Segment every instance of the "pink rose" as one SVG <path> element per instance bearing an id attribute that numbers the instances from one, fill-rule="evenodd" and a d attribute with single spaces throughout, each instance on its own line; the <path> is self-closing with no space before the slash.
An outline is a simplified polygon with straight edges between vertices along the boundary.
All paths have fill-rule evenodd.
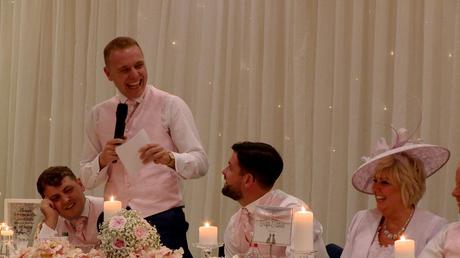
<path id="1" fill-rule="evenodd" d="M 59 244 L 60 245 L 58 245 L 54 248 L 53 249 L 56 254 L 61 254 L 61 256 L 64 252 L 64 248 L 63 246 Z"/>
<path id="2" fill-rule="evenodd" d="M 161 258 L 162 256 L 158 254 L 158 250 L 148 250 L 143 252 L 141 257 L 144 258 Z"/>
<path id="3" fill-rule="evenodd" d="M 112 244 L 115 249 L 121 249 L 125 247 L 125 241 L 122 239 L 115 239 Z"/>
<path id="4" fill-rule="evenodd" d="M 158 251 L 161 255 L 165 256 L 171 253 L 171 251 L 168 247 L 164 246 L 161 246 L 159 250 Z"/>
<path id="5" fill-rule="evenodd" d="M 143 239 L 147 234 L 147 229 L 145 227 L 141 226 L 137 226 L 135 229 L 135 235 L 138 240 Z"/>
<path id="6" fill-rule="evenodd" d="M 115 230 L 121 229 L 123 228 L 127 221 L 123 216 L 115 216 L 110 219 L 109 226 L 110 229 L 117 229 Z"/>
<path id="7" fill-rule="evenodd" d="M 157 257 L 168 258 L 172 257 L 171 258 L 175 257 L 175 256 L 174 252 L 170 249 L 164 246 L 161 246 L 160 249 L 156 250 L 155 251 L 155 256 Z"/>

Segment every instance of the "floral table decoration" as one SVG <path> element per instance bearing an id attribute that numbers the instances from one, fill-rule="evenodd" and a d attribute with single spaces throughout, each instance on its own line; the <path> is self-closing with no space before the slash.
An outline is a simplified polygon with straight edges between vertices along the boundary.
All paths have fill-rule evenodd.
<path id="1" fill-rule="evenodd" d="M 93 249 L 88 253 L 84 253 L 81 249 L 72 247 L 67 240 L 55 239 L 36 241 L 33 246 L 18 250 L 10 257 L 17 258 L 49 258 L 53 257 L 58 258 L 134 258 L 182 258 L 184 249 L 172 250 L 162 245 L 158 234 L 154 226 L 153 228 L 145 219 L 143 219 L 137 211 L 122 209 L 109 220 L 103 223 L 98 238 L 102 241 L 98 249 Z"/>

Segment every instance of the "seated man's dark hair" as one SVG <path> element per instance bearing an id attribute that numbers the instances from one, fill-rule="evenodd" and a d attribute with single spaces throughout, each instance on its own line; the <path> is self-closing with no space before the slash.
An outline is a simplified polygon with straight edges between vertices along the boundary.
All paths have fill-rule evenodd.
<path id="1" fill-rule="evenodd" d="M 44 197 L 44 191 L 46 186 L 51 186 L 56 187 L 61 185 L 61 182 L 63 178 L 67 176 L 71 178 L 72 180 L 76 180 L 77 179 L 73 172 L 72 173 L 71 169 L 65 166 L 52 166 L 43 171 L 39 177 L 36 184 L 37 188 L 37 190 L 42 197 L 43 199 Z"/>
<path id="2" fill-rule="evenodd" d="M 232 148 L 236 154 L 241 168 L 248 173 L 252 174 L 259 183 L 267 188 L 271 188 L 279 177 L 283 169 L 283 160 L 277 151 L 271 145 L 260 142 L 246 142 L 233 143 Z"/>

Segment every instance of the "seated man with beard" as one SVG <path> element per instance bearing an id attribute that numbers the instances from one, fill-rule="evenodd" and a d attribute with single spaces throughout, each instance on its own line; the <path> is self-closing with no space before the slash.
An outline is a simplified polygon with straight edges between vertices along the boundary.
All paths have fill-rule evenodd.
<path id="1" fill-rule="evenodd" d="M 295 211 L 300 210 L 302 206 L 308 209 L 308 206 L 301 200 L 282 191 L 277 189 L 273 189 L 273 185 L 282 172 L 283 166 L 283 160 L 277 151 L 271 146 L 265 143 L 255 142 L 240 142 L 232 146 L 233 152 L 227 166 L 222 172 L 225 180 L 225 184 L 222 190 L 222 194 L 229 197 L 240 203 L 241 207 L 231 218 L 224 233 L 225 257 L 229 257 L 247 252 L 252 241 L 252 235 L 254 231 L 254 213 L 257 205 L 277 207 L 284 207 L 291 208 Z M 328 257 L 326 251 L 322 237 L 322 227 L 320 223 L 315 220 L 314 229 L 314 249 L 319 252 L 314 257 L 324 258 Z M 294 256 L 289 247 L 281 246 L 273 246 L 273 254 L 279 257 L 285 257 Z M 260 255 L 265 255 L 269 253 L 269 247 L 265 245 L 258 247 Z"/>

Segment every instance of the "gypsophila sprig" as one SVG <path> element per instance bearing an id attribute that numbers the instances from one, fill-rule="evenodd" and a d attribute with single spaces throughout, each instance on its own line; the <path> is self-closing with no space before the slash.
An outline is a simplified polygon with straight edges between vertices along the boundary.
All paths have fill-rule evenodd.
<path id="1" fill-rule="evenodd" d="M 107 258 L 124 257 L 128 257 L 133 254 L 138 254 L 146 250 L 156 249 L 160 249 L 161 245 L 160 242 L 160 238 L 155 228 L 150 225 L 146 220 L 142 218 L 138 212 L 133 210 L 127 210 L 123 209 L 109 220 L 103 223 L 101 231 L 98 237 L 102 241 L 101 248 L 107 257 Z"/>

